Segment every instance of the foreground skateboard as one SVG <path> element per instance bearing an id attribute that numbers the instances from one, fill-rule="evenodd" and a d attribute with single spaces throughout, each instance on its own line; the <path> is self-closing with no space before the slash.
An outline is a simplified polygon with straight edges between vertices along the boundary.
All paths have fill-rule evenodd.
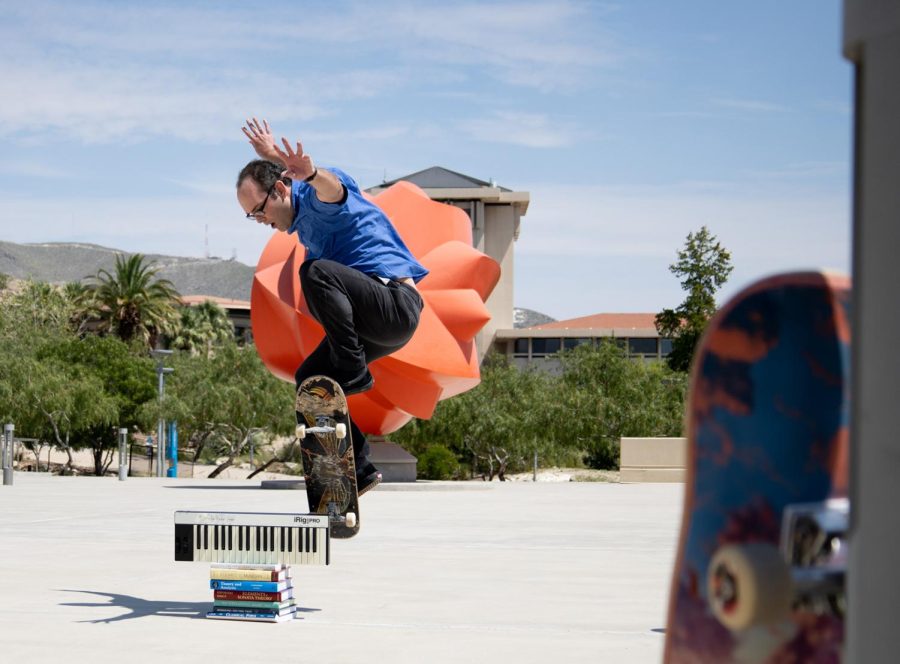
<path id="1" fill-rule="evenodd" d="M 309 508 L 313 513 L 330 515 L 331 535 L 337 538 L 350 538 L 359 532 L 359 512 L 355 465 L 350 430 L 347 402 L 340 386 L 334 381 L 324 376 L 313 376 L 304 381 L 298 389 L 296 403 L 297 437 L 300 441 Z"/>
<path id="2" fill-rule="evenodd" d="M 772 277 L 742 291 L 713 318 L 695 356 L 687 416 L 688 455 L 683 520 L 671 591 L 664 660 L 668 663 L 791 662 L 840 662 L 843 654 L 848 487 L 849 279 L 818 273 L 801 273 Z"/>

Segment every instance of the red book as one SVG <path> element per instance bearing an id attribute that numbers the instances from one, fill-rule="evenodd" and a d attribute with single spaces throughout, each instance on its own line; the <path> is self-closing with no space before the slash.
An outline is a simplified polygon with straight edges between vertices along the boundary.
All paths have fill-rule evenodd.
<path id="1" fill-rule="evenodd" d="M 280 602 L 293 597 L 293 589 L 291 588 L 278 592 L 239 591 L 229 590 L 214 590 L 214 600 L 236 600 L 253 601 Z"/>

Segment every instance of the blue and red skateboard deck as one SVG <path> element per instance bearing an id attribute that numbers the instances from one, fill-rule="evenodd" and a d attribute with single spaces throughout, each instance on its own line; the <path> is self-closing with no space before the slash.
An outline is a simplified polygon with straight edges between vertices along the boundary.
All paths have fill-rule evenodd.
<path id="1" fill-rule="evenodd" d="M 688 448 L 683 519 L 671 589 L 664 658 L 665 663 L 796 662 L 840 662 L 843 656 L 847 502 L 849 453 L 850 282 L 848 278 L 822 273 L 799 273 L 771 277 L 747 288 L 723 307 L 710 323 L 694 358 L 686 423 Z"/>

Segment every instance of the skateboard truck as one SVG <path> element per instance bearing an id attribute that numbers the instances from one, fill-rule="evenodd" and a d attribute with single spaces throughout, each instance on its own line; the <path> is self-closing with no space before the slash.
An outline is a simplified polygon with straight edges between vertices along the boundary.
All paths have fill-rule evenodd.
<path id="1" fill-rule="evenodd" d="M 299 439 L 303 439 L 309 433 L 315 434 L 326 433 L 334 433 L 338 439 L 342 439 L 347 436 L 346 425 L 342 423 L 336 423 L 333 427 L 327 424 L 328 418 L 317 418 L 317 425 L 313 427 L 308 427 L 305 425 L 297 425 L 295 429 L 295 436 Z"/>
<path id="2" fill-rule="evenodd" d="M 777 622 L 787 617 L 792 607 L 801 606 L 815 613 L 843 616 L 845 612 L 846 538 L 850 503 L 845 499 L 833 499 L 820 503 L 797 504 L 786 506 L 783 516 L 780 551 L 775 545 L 763 542 L 727 545 L 717 550 L 710 563 L 707 575 L 707 593 L 712 612 L 720 622 L 731 630 L 740 631 L 756 625 Z"/>
<path id="3" fill-rule="evenodd" d="M 356 525 L 356 514 L 352 512 L 347 512 L 346 515 L 341 515 L 338 506 L 335 502 L 331 501 L 328 504 L 328 515 L 330 523 L 340 523 L 344 524 L 349 528 L 354 528 Z"/>

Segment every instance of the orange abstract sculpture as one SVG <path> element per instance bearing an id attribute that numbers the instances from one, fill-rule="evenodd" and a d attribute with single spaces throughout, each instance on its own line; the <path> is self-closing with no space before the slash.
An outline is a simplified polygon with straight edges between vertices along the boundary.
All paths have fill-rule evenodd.
<path id="1" fill-rule="evenodd" d="M 484 303 L 499 280 L 500 268 L 494 260 L 473 248 L 470 217 L 457 207 L 432 201 L 419 187 L 401 181 L 374 197 L 368 197 L 385 212 L 415 257 L 431 272 L 417 286 L 425 304 L 418 329 L 408 344 L 398 351 L 369 365 L 376 382 L 373 390 L 349 397 L 350 412 L 362 431 L 382 436 L 397 430 L 413 417 L 430 418 L 438 401 L 469 390 L 481 381 L 474 336 L 491 318 Z M 325 334 L 319 324 L 312 318 L 303 297 L 298 273 L 306 253 L 295 234 L 277 232 L 266 245 L 257 266 L 251 293 L 251 319 L 254 338 L 260 356 L 272 373 L 290 382 L 302 361 L 317 347 Z"/>

